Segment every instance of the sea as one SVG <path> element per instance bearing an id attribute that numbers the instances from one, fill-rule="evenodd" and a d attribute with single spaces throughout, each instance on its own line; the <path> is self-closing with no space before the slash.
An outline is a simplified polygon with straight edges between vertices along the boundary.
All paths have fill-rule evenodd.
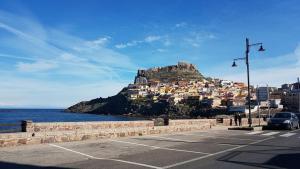
<path id="1" fill-rule="evenodd" d="M 88 114 L 80 113 L 74 113 L 64 112 L 63 109 L 0 109 L 0 132 L 16 132 L 21 130 L 21 121 L 24 120 L 31 120 L 34 122 L 74 122 L 97 121 L 130 121 L 141 120 L 140 118 L 126 117 L 121 116 L 105 115 Z"/>

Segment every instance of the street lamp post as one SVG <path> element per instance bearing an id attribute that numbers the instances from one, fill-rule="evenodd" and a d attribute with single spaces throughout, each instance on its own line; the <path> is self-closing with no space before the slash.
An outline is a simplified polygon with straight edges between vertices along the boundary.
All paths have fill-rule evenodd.
<path id="1" fill-rule="evenodd" d="M 257 110 L 258 108 L 257 112 L 258 110 L 259 125 L 260 127 L 260 116 L 261 118 L 260 113 L 260 102 L 259 98 L 260 100 L 259 89 L 258 84 L 256 90 L 257 97 L 256 102 L 257 100 Z"/>
<path id="2" fill-rule="evenodd" d="M 262 43 L 257 43 L 251 44 L 250 45 L 249 40 L 250 39 L 246 38 L 246 46 L 245 57 L 241 58 L 235 58 L 233 61 L 232 67 L 236 67 L 237 65 L 235 61 L 240 60 L 244 60 L 246 61 L 247 71 L 247 81 L 248 87 L 247 85 L 248 93 L 248 106 L 249 112 L 248 123 L 250 128 L 252 126 L 251 109 L 251 101 L 250 86 L 250 82 L 249 65 L 249 56 L 250 48 L 251 46 L 255 46 L 260 45 L 259 49 L 257 50 L 260 51 L 265 51 L 265 50 L 262 45 Z"/>

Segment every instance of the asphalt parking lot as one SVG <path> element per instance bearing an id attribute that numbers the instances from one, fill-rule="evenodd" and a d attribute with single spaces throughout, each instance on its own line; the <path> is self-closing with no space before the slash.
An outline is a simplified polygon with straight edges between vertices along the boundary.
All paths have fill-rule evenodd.
<path id="1" fill-rule="evenodd" d="M 230 131 L 223 129 L 213 129 L 201 131 L 164 135 L 156 135 L 104 140 L 95 140 L 76 142 L 49 144 L 22 146 L 10 148 L 0 148 L 0 168 L 75 168 L 94 169 L 98 168 L 109 169 L 137 169 L 146 168 L 163 169 L 172 168 L 176 169 L 183 168 L 191 169 L 208 168 L 226 168 L 230 169 L 237 168 L 299 168 L 300 162 L 300 130 L 288 131 Z"/>

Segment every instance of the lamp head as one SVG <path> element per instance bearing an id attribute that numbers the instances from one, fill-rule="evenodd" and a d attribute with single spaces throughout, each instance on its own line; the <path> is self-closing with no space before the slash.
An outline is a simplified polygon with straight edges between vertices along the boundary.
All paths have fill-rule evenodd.
<path id="1" fill-rule="evenodd" d="M 264 51 L 265 51 L 265 50 L 261 44 L 260 46 L 261 47 L 257 50 L 261 52 Z"/>
<path id="2" fill-rule="evenodd" d="M 237 67 L 237 65 L 235 61 L 233 61 L 232 67 Z"/>

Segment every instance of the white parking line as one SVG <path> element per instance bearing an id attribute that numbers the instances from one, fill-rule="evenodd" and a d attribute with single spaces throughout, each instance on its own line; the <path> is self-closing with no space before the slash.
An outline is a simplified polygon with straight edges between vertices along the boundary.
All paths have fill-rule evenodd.
<path id="1" fill-rule="evenodd" d="M 157 149 L 169 150 L 172 151 L 185 152 L 189 153 L 204 154 L 211 154 L 209 153 L 194 151 L 186 150 L 178 149 L 168 148 L 155 146 L 151 146 L 149 145 L 136 143 L 123 141 L 117 140 L 110 140 L 110 141 L 129 144 L 140 146 L 149 147 Z"/>
<path id="2" fill-rule="evenodd" d="M 171 138 L 167 137 L 155 136 L 146 136 L 148 137 L 159 138 L 163 139 L 168 140 L 178 141 L 191 143 L 195 143 L 197 141 L 193 141 L 181 139 Z"/>
<path id="3" fill-rule="evenodd" d="M 164 169 L 175 167 L 186 164 L 192 162 L 207 158 L 213 156 L 227 152 L 238 149 L 249 146 L 255 144 L 271 139 L 275 138 L 273 137 L 268 137 L 268 138 L 260 140 L 244 145 L 243 145 L 236 147 L 228 149 L 214 153 L 200 157 L 195 158 L 185 161 L 181 162 L 166 166 L 162 167 Z"/>
<path id="4" fill-rule="evenodd" d="M 269 133 L 265 133 L 261 135 L 268 136 L 274 135 L 279 133 L 281 132 L 279 132 L 267 132 Z"/>
<path id="5" fill-rule="evenodd" d="M 247 133 L 245 134 L 252 135 L 259 134 L 265 132 L 263 131 L 252 131 L 254 132 Z"/>
<path id="6" fill-rule="evenodd" d="M 235 144 L 225 143 L 221 143 L 217 145 L 229 146 L 233 147 L 232 146 L 236 147 L 242 145 L 240 144 Z M 246 144 L 241 144 L 244 145 Z"/>
<path id="7" fill-rule="evenodd" d="M 287 133 L 285 134 L 279 136 L 281 137 L 289 137 L 295 135 L 297 133 Z"/>
<path id="8" fill-rule="evenodd" d="M 193 136 L 197 136 L 211 138 L 220 138 L 224 139 L 239 140 L 243 140 L 256 141 L 253 139 L 239 138 L 229 137 L 215 136 L 200 135 L 196 134 L 184 134 L 186 133 L 182 134 L 182 135 Z"/>
<path id="9" fill-rule="evenodd" d="M 224 131 L 219 131 L 217 132 L 194 132 L 192 133 L 201 134 L 209 134 L 218 135 L 222 135 L 226 134 L 226 136 L 234 136 L 242 134 L 240 133 L 236 133 L 237 132 L 239 131 L 233 131 L 235 132 L 234 134 L 232 133 L 227 133 L 229 132 L 224 133 Z M 227 131 L 226 129 L 225 131 Z"/>
<path id="10" fill-rule="evenodd" d="M 153 136 L 148 136 L 150 137 L 159 138 L 163 139 L 168 140 L 180 141 L 190 143 L 196 143 L 197 141 L 184 140 L 180 139 L 172 138 L 165 137 Z M 235 145 L 224 143 L 216 143 L 216 145 L 225 146 L 237 146 L 239 145 Z M 202 141 L 198 142 L 201 143 L 201 142 Z M 254 141 L 253 139 L 252 141 Z"/>
<path id="11" fill-rule="evenodd" d="M 141 163 L 139 163 L 128 161 L 117 159 L 116 159 L 100 158 L 96 157 L 83 153 L 73 150 L 60 146 L 53 144 L 49 144 L 50 146 L 58 148 L 71 152 L 82 155 L 83 156 L 90 157 L 88 158 L 102 160 L 107 160 L 119 162 L 130 164 L 137 165 L 137 166 L 141 166 L 149 168 L 157 169 L 161 169 L 163 168 L 154 166 Z"/>

